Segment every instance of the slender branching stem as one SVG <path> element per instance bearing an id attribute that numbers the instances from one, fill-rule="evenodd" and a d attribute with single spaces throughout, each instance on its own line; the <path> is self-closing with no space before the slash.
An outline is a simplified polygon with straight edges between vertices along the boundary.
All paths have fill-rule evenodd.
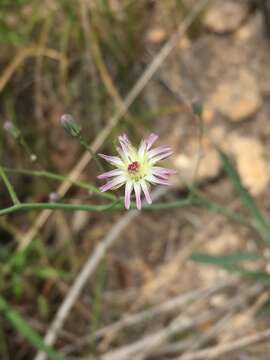
<path id="1" fill-rule="evenodd" d="M 44 209 L 59 210 L 64 210 L 75 211 L 77 210 L 93 212 L 93 211 L 97 212 L 117 210 L 124 210 L 124 205 L 122 199 L 117 199 L 108 204 L 102 205 L 78 204 L 58 203 L 26 203 L 14 204 L 13 206 L 0 210 L 0 216 L 6 215 L 22 211 L 27 211 Z M 167 203 L 157 203 L 149 205 L 144 205 L 143 210 L 153 211 L 171 209 L 175 209 L 182 208 L 190 206 L 195 206 L 204 207 L 211 211 L 220 213 L 224 215 L 231 220 L 239 222 L 245 225 L 250 225 L 250 222 L 246 219 L 240 214 L 236 212 L 226 208 L 214 202 L 211 202 L 205 199 L 188 197 L 188 198 L 180 200 Z M 136 208 L 136 204 L 132 203 L 130 208 Z"/>
<path id="2" fill-rule="evenodd" d="M 14 205 L 20 204 L 20 202 L 13 187 L 6 174 L 4 169 L 0 166 L 0 176 L 2 179 L 8 191 Z"/>
<path id="3" fill-rule="evenodd" d="M 41 171 L 32 170 L 20 169 L 16 169 L 4 167 L 2 168 L 8 173 L 17 173 L 22 175 L 29 176 L 43 177 L 58 181 L 64 181 L 68 180 L 74 185 L 92 192 L 99 196 L 109 200 L 115 200 L 118 198 L 113 194 L 108 192 L 104 193 L 100 192 L 98 188 L 89 183 L 81 181 L 75 181 L 65 176 L 56 174 L 51 172 L 41 170 Z"/>
<path id="4" fill-rule="evenodd" d="M 103 166 L 101 162 L 97 156 L 94 152 L 91 147 L 82 136 L 81 134 L 79 137 L 80 144 L 91 154 L 91 155 L 97 166 L 101 172 L 103 172 L 105 171 Z"/>

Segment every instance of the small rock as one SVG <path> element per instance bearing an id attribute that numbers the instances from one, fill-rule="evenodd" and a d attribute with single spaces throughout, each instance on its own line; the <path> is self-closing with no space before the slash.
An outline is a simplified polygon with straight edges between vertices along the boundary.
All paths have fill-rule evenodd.
<path id="1" fill-rule="evenodd" d="M 261 142 L 254 138 L 250 137 L 245 137 L 237 135 L 233 135 L 228 138 L 228 146 L 235 157 L 237 169 L 244 185 L 248 188 L 252 195 L 257 195 L 264 191 L 268 185 L 269 179 L 269 168 L 265 158 L 265 151 L 263 146 Z"/>
<path id="2" fill-rule="evenodd" d="M 230 230 L 225 230 L 222 233 L 212 238 L 205 244 L 204 251 L 208 253 L 208 252 L 212 255 L 223 255 L 226 253 L 231 253 L 235 252 L 240 249 L 241 249 L 242 241 L 238 234 Z"/>
<path id="3" fill-rule="evenodd" d="M 208 264 L 204 264 L 196 263 L 196 267 L 197 271 L 200 281 L 201 286 L 209 286 L 209 284 L 213 283 L 219 280 L 224 280 L 228 275 L 227 271 L 221 268 L 213 266 L 214 265 Z"/>
<path id="4" fill-rule="evenodd" d="M 210 299 L 210 303 L 213 307 L 218 308 L 223 307 L 228 301 L 228 297 L 224 294 L 219 294 L 212 296 Z"/>
<path id="5" fill-rule="evenodd" d="M 181 37 L 178 43 L 178 47 L 181 49 L 187 49 L 191 47 L 191 43 L 188 37 L 186 36 L 182 36 L 184 37 Z"/>
<path id="6" fill-rule="evenodd" d="M 259 108 L 261 104 L 261 99 L 256 80 L 247 70 L 241 70 L 236 78 L 228 80 L 222 80 L 219 84 L 215 93 L 211 99 L 212 106 L 218 111 L 232 121 L 237 122 L 245 119 L 255 114 Z"/>
<path id="7" fill-rule="evenodd" d="M 224 140 L 226 133 L 225 128 L 221 126 L 217 126 L 204 132 L 200 145 L 200 140 L 198 137 L 189 141 L 184 151 L 180 154 L 174 158 L 174 166 L 178 169 L 182 179 L 184 180 L 184 183 L 189 183 L 193 181 L 203 181 L 209 179 L 215 178 L 218 174 L 220 170 L 221 166 L 219 157 L 214 144 L 219 144 Z"/>
<path id="8" fill-rule="evenodd" d="M 218 173 L 220 166 L 218 154 L 214 148 L 205 150 L 202 150 L 201 155 L 199 153 L 199 148 L 191 154 L 184 153 L 176 157 L 174 161 L 174 165 L 179 171 L 184 182 L 202 181 L 206 179 L 215 177 Z"/>
<path id="9" fill-rule="evenodd" d="M 205 124 L 209 124 L 213 122 L 214 118 L 214 112 L 212 108 L 210 106 L 206 105 L 205 105 L 203 109 L 202 118 L 202 119 Z"/>
<path id="10" fill-rule="evenodd" d="M 146 35 L 146 39 L 152 43 L 157 44 L 161 43 L 166 39 L 167 35 L 164 29 L 159 27 L 157 27 L 149 30 Z"/>
<path id="11" fill-rule="evenodd" d="M 213 4 L 209 7 L 203 20 L 205 27 L 211 31 L 220 34 L 222 34 L 235 31 L 241 24 L 246 17 L 249 11 L 247 3 L 233 0 L 221 0 L 211 3 Z"/>
<path id="12" fill-rule="evenodd" d="M 251 41 L 255 41 L 255 42 L 261 39 L 262 33 L 263 21 L 261 12 L 256 12 L 258 13 L 253 13 L 251 17 L 248 19 L 249 20 L 242 25 L 233 35 L 236 45 L 243 43 L 247 43 Z"/>
<path id="13" fill-rule="evenodd" d="M 231 325 L 234 330 L 235 330 L 239 329 L 240 331 L 244 329 L 247 329 L 253 319 L 248 312 L 242 312 L 244 313 L 237 314 L 234 316 L 233 321 L 230 322 Z M 228 339 L 231 338 L 231 334 L 230 333 L 226 334 L 229 335 Z"/>
<path id="14" fill-rule="evenodd" d="M 253 27 L 251 27 L 250 23 L 249 23 L 244 26 L 241 27 L 235 34 L 234 39 L 240 42 L 246 42 L 250 40 L 254 34 L 254 30 Z"/>

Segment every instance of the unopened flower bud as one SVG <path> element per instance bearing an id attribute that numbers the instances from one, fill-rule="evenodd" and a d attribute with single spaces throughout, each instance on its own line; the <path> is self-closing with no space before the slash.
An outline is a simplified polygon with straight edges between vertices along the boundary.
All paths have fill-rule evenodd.
<path id="1" fill-rule="evenodd" d="M 37 156 L 35 154 L 31 154 L 30 157 L 30 161 L 32 162 L 36 162 L 37 160 Z"/>
<path id="2" fill-rule="evenodd" d="M 199 100 L 201 99 L 194 99 L 191 104 L 193 112 L 194 112 L 194 114 L 200 117 L 202 116 L 203 112 L 203 103 Z"/>
<path id="3" fill-rule="evenodd" d="M 14 138 L 17 139 L 21 136 L 21 133 L 19 129 L 10 121 L 6 121 L 4 124 L 3 128 Z"/>
<path id="4" fill-rule="evenodd" d="M 49 195 L 49 201 L 52 202 L 56 202 L 60 199 L 60 195 L 56 192 L 51 192 Z"/>
<path id="5" fill-rule="evenodd" d="M 80 124 L 78 124 L 70 114 L 63 114 L 60 120 L 63 127 L 68 134 L 74 137 L 79 137 L 81 134 L 81 128 Z"/>

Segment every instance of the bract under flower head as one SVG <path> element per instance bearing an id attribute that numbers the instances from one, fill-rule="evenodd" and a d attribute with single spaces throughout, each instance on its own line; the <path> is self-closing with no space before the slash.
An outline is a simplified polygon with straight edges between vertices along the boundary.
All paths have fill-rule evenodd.
<path id="1" fill-rule="evenodd" d="M 152 202 L 149 190 L 149 184 L 156 184 L 169 185 L 169 176 L 176 173 L 174 170 L 156 166 L 156 163 L 161 160 L 168 158 L 173 152 L 170 146 L 161 146 L 151 149 L 154 142 L 158 139 L 157 135 L 152 133 L 145 139 L 141 143 L 138 149 L 133 147 L 126 134 L 119 136 L 119 141 L 120 145 L 117 149 L 119 156 L 111 156 L 100 154 L 98 155 L 117 168 L 98 176 L 99 179 L 104 179 L 113 178 L 99 189 L 103 192 L 118 188 L 125 184 L 125 206 L 128 210 L 130 206 L 130 200 L 132 192 L 134 189 L 136 200 L 136 205 L 138 209 L 141 209 L 141 193 L 143 192 L 147 202 L 151 204 Z"/>

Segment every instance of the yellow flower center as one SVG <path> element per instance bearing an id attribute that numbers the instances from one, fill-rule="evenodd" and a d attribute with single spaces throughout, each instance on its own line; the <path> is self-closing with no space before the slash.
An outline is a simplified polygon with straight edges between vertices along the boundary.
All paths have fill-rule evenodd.
<path id="1" fill-rule="evenodd" d="M 138 181 L 145 177 L 146 173 L 144 166 L 137 161 L 133 161 L 132 163 L 128 164 L 128 169 L 127 167 L 129 177 L 133 180 L 136 181 Z"/>

